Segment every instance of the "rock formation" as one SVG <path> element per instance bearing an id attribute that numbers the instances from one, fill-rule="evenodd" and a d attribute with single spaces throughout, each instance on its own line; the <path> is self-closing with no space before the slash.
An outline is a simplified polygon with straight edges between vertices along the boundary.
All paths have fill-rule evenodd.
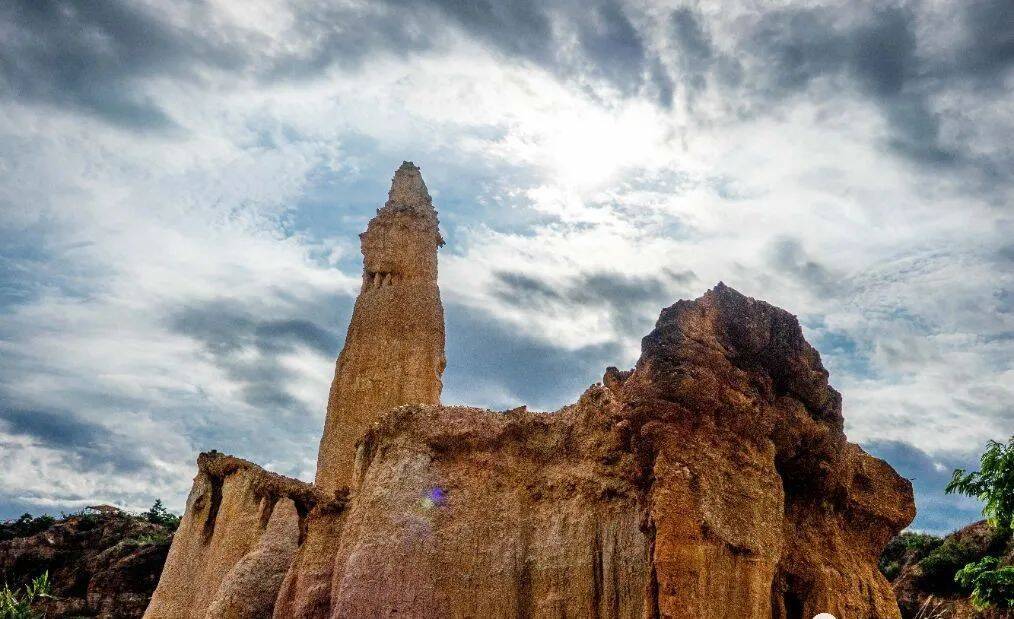
<path id="1" fill-rule="evenodd" d="M 357 299 L 343 348 L 338 359 L 330 393 L 324 430 L 319 449 L 315 484 L 326 492 L 350 485 L 357 441 L 383 412 L 400 405 L 415 403 L 438 404 L 441 390 L 441 375 L 445 366 L 443 313 L 437 282 L 437 248 L 444 244 L 438 230 L 437 215 L 418 167 L 406 161 L 395 174 L 387 203 L 369 223 L 366 232 L 360 235 L 364 264 L 362 289 Z"/>
<path id="2" fill-rule="evenodd" d="M 268 472 L 247 461 L 213 452 L 199 456 L 197 475 L 187 502 L 185 513 L 176 532 L 159 582 L 146 613 L 145 617 L 270 617 L 278 589 L 300 540 L 302 517 L 322 499 L 310 484 Z"/>
<path id="3" fill-rule="evenodd" d="M 915 515 L 910 483 L 845 439 L 840 397 L 793 315 L 720 284 L 696 301 L 680 301 L 663 311 L 653 331 L 642 340 L 642 356 L 632 371 L 611 369 L 574 404 L 550 414 L 519 409 L 503 412 L 438 405 L 443 357 L 443 323 L 436 278 L 437 218 L 416 167 L 406 163 L 396 174 L 389 199 L 363 236 L 365 276 L 344 350 L 338 360 L 314 486 L 278 477 L 236 458 L 204 456 L 163 576 L 146 617 L 258 617 L 273 612 L 274 617 L 547 617 L 809 618 L 822 611 L 841 617 L 899 617 L 891 588 L 876 567 L 881 549 Z"/>

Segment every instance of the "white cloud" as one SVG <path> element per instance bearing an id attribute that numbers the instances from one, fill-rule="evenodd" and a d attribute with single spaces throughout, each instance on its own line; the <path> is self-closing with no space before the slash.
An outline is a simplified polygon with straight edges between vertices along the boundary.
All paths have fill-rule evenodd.
<path id="1" fill-rule="evenodd" d="M 633 96 L 585 67 L 572 32 L 557 67 L 510 55 L 460 26 L 444 28 L 429 47 L 380 49 L 349 62 L 323 63 L 307 74 L 270 76 L 263 65 L 206 66 L 136 78 L 138 91 L 156 102 L 178 128 L 162 132 L 126 129 L 54 102 L 5 101 L 0 126 L 0 237 L 22 243 L 3 256 L 0 284 L 17 298 L 0 319 L 0 389 L 20 407 L 59 410 L 113 432 L 159 472 L 149 481 L 115 470 L 81 470 L 73 454 L 15 434 L 4 435 L 0 463 L 9 473 L 0 494 L 45 505 L 105 500 L 143 503 L 157 493 L 181 506 L 196 450 L 215 447 L 257 457 L 284 472 L 309 478 L 333 359 L 305 341 L 275 352 L 258 347 L 257 330 L 272 320 L 301 319 L 341 335 L 346 327 L 337 319 L 358 287 L 356 231 L 384 198 L 384 184 L 402 157 L 421 164 L 451 243 L 441 253 L 441 286 L 446 300 L 511 326 L 520 337 L 570 352 L 616 344 L 630 363 L 662 303 L 698 295 L 719 280 L 799 315 L 845 396 L 847 428 L 853 440 L 903 440 L 935 454 L 970 449 L 1010 431 L 1011 340 L 1009 212 L 969 174 L 948 173 L 909 161 L 887 146 L 898 130 L 880 102 L 833 74 L 775 101 L 756 102 L 766 58 L 750 58 L 740 46 L 759 17 L 750 7 L 700 8 L 714 56 L 742 62 L 747 74 L 737 86 L 706 66 L 704 85 L 688 100 L 690 70 L 669 39 L 668 11 L 659 6 L 627 12 L 676 79 L 675 106 L 663 108 L 645 91 Z M 305 25 L 283 2 L 218 3 L 207 22 L 181 9 L 168 17 L 180 30 L 227 33 L 263 64 L 312 54 L 318 39 L 291 36 Z M 966 146 L 970 159 L 1009 157 L 1008 82 L 989 89 L 962 84 L 925 95 L 930 110 L 941 115 L 941 144 Z M 186 308 L 213 315 L 216 302 L 249 323 L 249 332 L 200 336 L 172 326 Z M 658 287 L 635 303 L 579 297 L 573 288 L 601 273 Z M 492 379 L 455 398 L 507 406 L 524 395 Z M 546 287 L 542 299 L 504 297 L 503 273 L 530 276 Z M 235 349 L 215 349 L 219 335 L 238 338 Z M 329 205 L 325 210 L 306 206 L 309 195 Z M 920 18 L 918 29 L 939 18 L 934 11 Z M 270 387 L 258 401 L 250 390 Z M 268 396 L 291 403 L 281 410 Z"/>

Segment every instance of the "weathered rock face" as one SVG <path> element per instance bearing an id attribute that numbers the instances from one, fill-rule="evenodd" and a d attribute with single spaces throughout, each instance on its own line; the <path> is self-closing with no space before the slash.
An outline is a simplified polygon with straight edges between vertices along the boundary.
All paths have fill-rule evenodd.
<path id="1" fill-rule="evenodd" d="M 329 590 L 318 583 L 311 596 L 292 582 L 274 616 L 528 616 L 809 617 L 825 611 L 840 617 L 898 617 L 892 591 L 875 566 L 882 546 L 914 516 L 911 487 L 889 467 L 844 440 L 839 395 L 827 385 L 827 373 L 791 315 L 721 285 L 697 301 L 678 303 L 664 311 L 655 330 L 643 340 L 643 355 L 633 372 L 608 371 L 603 385 L 590 388 L 577 404 L 548 415 L 520 410 L 502 413 L 460 407 L 410 406 L 391 412 L 365 436 L 348 507 L 328 519 L 328 542 L 300 549 L 319 565 L 333 564 Z"/>
<path id="2" fill-rule="evenodd" d="M 445 365 L 443 312 L 437 282 L 437 248 L 444 243 L 439 235 L 437 215 L 418 168 L 406 161 L 395 174 L 387 203 L 370 222 L 361 239 L 364 262 L 363 285 L 355 306 L 343 349 L 337 361 L 318 458 L 315 486 L 327 492 L 349 485 L 358 440 L 385 410 L 407 403 L 439 403 L 442 373 Z"/>
<path id="3" fill-rule="evenodd" d="M 145 615 L 152 618 L 230 617 L 263 617 L 271 615 L 277 593 L 300 539 L 305 514 L 316 505 L 320 497 L 309 484 L 264 471 L 252 463 L 233 457 L 213 453 L 200 455 L 199 470 L 187 503 L 186 512 L 175 535 L 163 572 Z"/>
<path id="4" fill-rule="evenodd" d="M 117 510 L 107 512 L 73 515 L 56 522 L 43 531 L 33 535 L 0 541 L 0 581 L 18 589 L 44 572 L 48 572 L 53 595 L 42 608 L 35 609 L 51 617 L 70 617 L 85 616 L 106 618 L 139 617 L 147 606 L 169 548 L 170 531 L 165 528 Z"/>
<path id="5" fill-rule="evenodd" d="M 631 372 L 612 369 L 577 402 L 553 414 L 438 406 L 445 334 L 436 276 L 436 249 L 441 243 L 435 214 L 417 168 L 406 162 L 395 176 L 389 200 L 363 235 L 364 281 L 332 385 L 315 487 L 277 478 L 234 458 L 204 460 L 149 615 L 153 617 L 299 617 L 451 616 L 542 617 L 808 618 L 825 611 L 840 617 L 899 617 L 891 589 L 876 567 L 885 543 L 914 517 L 911 485 L 888 466 L 845 441 L 840 397 L 793 315 L 719 285 L 701 298 L 669 306 L 642 344 L 642 356 Z"/>
<path id="6" fill-rule="evenodd" d="M 682 301 L 663 311 L 655 330 L 644 339 L 638 367 L 620 391 L 628 410 L 651 442 L 656 474 L 651 494 L 664 493 L 666 500 L 652 503 L 660 610 L 678 616 L 715 616 L 723 590 L 738 599 L 746 588 L 724 584 L 721 566 L 729 561 L 749 586 L 753 601 L 730 600 L 733 616 L 768 616 L 768 605 L 774 617 L 810 617 L 822 611 L 841 617 L 894 617 L 898 612 L 890 589 L 876 568 L 877 558 L 890 537 L 914 518 L 911 485 L 885 464 L 847 442 L 843 433 L 840 395 L 826 384 L 828 376 L 816 351 L 805 342 L 796 319 L 784 311 L 746 297 L 721 284 L 697 301 Z M 686 614 L 685 592 L 702 573 L 714 583 L 699 587 L 699 610 Z M 699 544 L 704 563 L 667 559 L 661 540 L 670 539 L 676 557 L 685 556 L 686 548 Z M 683 480 L 671 485 L 657 470 L 672 470 L 674 464 L 687 470 Z M 667 493 L 673 485 L 680 491 L 674 496 Z"/>

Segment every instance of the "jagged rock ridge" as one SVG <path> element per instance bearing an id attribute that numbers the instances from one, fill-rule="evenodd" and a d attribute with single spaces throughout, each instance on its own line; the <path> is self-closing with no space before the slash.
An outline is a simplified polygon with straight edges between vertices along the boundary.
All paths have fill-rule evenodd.
<path id="1" fill-rule="evenodd" d="M 720 284 L 696 301 L 680 301 L 663 311 L 654 330 L 642 340 L 642 356 L 631 372 L 612 368 L 574 404 L 552 414 L 442 406 L 438 403 L 443 357 L 443 322 L 436 282 L 437 218 L 416 167 L 406 164 L 397 172 L 390 200 L 363 235 L 364 286 L 356 307 L 363 324 L 384 326 L 354 333 L 355 315 L 336 371 L 315 486 L 258 482 L 268 474 L 247 463 L 215 478 L 203 463 L 165 571 L 147 617 L 264 617 L 269 607 L 275 617 L 473 616 L 496 617 L 771 617 L 795 619 L 830 611 L 839 617 L 899 617 L 892 591 L 876 567 L 885 543 L 914 517 L 911 484 L 844 438 L 840 395 L 827 385 L 828 374 L 792 315 Z M 377 295 L 376 273 L 400 273 L 422 263 L 421 320 L 397 310 L 407 297 Z M 294 504 L 296 516 L 274 523 L 275 506 Z M 370 234 L 387 228 L 388 217 L 408 217 L 389 228 L 406 232 Z M 243 609 L 222 600 L 258 599 Z M 161 597 L 162 589 L 190 594 Z"/>

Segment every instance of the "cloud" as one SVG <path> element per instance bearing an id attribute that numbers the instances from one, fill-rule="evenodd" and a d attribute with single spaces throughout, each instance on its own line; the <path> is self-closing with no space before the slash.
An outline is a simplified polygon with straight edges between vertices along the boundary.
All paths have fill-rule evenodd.
<path id="1" fill-rule="evenodd" d="M 264 7 L 277 19 L 273 24 L 238 24 L 224 8 L 190 0 L 176 5 L 173 10 L 118 0 L 98 4 L 69 0 L 17 0 L 6 5 L 1 14 L 8 51 L 0 59 L 0 77 L 13 99 L 25 102 L 40 102 L 87 112 L 113 124 L 131 130 L 181 130 L 151 84 L 160 79 L 176 79 L 205 89 L 217 80 L 228 82 L 295 80 L 311 77 L 335 64 L 353 68 L 367 55 L 375 53 L 405 54 L 431 47 L 434 24 L 420 24 L 384 9 L 335 5 L 323 2 L 308 3 L 294 10 L 281 5 Z M 277 24 L 288 24 L 278 31 Z"/>
<path id="2" fill-rule="evenodd" d="M 451 303 L 446 308 L 448 366 L 445 372 L 443 402 L 482 406 L 502 410 L 526 404 L 534 409 L 553 410 L 573 401 L 589 386 L 600 380 L 606 367 L 623 362 L 625 355 L 619 347 L 611 344 L 591 345 L 574 350 L 559 347 L 519 332 L 508 324 L 478 314 L 465 307 Z"/>
<path id="3" fill-rule="evenodd" d="M 563 2 L 551 4 L 530 0 L 506 3 L 498 2 L 463 2 L 440 0 L 407 3 L 396 0 L 392 3 L 399 7 L 411 6 L 414 12 L 426 5 L 432 6 L 462 29 L 467 36 L 476 38 L 506 56 L 526 60 L 565 78 L 579 80 L 600 80 L 626 95 L 637 94 L 645 82 L 645 74 L 649 59 L 642 34 L 629 17 L 624 3 L 613 0 L 597 0 L 593 2 Z"/>
<path id="4" fill-rule="evenodd" d="M 588 312 L 600 308 L 607 312 L 619 335 L 635 339 L 651 323 L 645 320 L 644 309 L 664 306 L 673 300 L 670 290 L 674 284 L 684 288 L 697 279 L 691 271 L 677 272 L 664 268 L 659 275 L 639 275 L 609 272 L 584 273 L 558 282 L 549 282 L 534 274 L 498 271 L 493 273 L 492 294 L 505 304 L 541 312 L 567 313 L 577 306 Z"/>
<path id="5" fill-rule="evenodd" d="M 772 268 L 799 280 L 801 285 L 822 295 L 843 297 L 847 292 L 847 287 L 842 285 L 842 276 L 835 277 L 828 268 L 811 258 L 804 249 L 800 240 L 793 238 L 783 238 L 775 241 L 771 246 L 769 260 Z"/>
<path id="6" fill-rule="evenodd" d="M 958 72 L 973 78 L 979 86 L 987 88 L 998 88 L 999 84 L 996 79 L 1009 69 L 1014 61 L 1014 9 L 1009 2 L 1001 0 L 988 0 L 983 2 L 971 3 L 963 6 L 961 17 L 965 27 L 963 42 L 965 46 L 964 53 L 956 55 L 955 62 Z"/>
<path id="7" fill-rule="evenodd" d="M 862 445 L 871 454 L 887 461 L 903 476 L 911 480 L 916 497 L 917 517 L 908 528 L 940 535 L 951 533 L 958 525 L 981 519 L 982 502 L 959 495 L 944 495 L 943 490 L 950 480 L 955 469 L 978 470 L 978 454 L 942 455 L 935 457 L 907 443 L 900 441 L 872 441 Z"/>
<path id="8" fill-rule="evenodd" d="M 358 233 L 383 201 L 392 172 L 404 158 L 422 165 L 442 222 L 441 284 L 448 320 L 447 401 L 554 409 L 576 397 L 607 365 L 630 366 L 661 307 L 697 295 L 719 280 L 797 314 L 843 393 L 850 439 L 904 445 L 947 467 L 986 440 L 1010 432 L 1014 314 L 1011 309 L 1011 151 L 1009 3 L 788 3 L 772 9 L 751 3 L 515 2 L 283 2 L 81 3 L 7 2 L 0 14 L 0 359 L 0 389 L 11 404 L 0 425 L 0 504 L 55 509 L 91 501 L 146 507 L 157 495 L 181 507 L 198 450 L 216 448 L 248 457 L 286 474 L 311 477 L 328 384 L 359 279 Z M 957 526 L 969 514 L 935 502 L 929 485 L 919 495 L 927 527 Z M 102 469 L 94 444 L 128 459 Z M 897 445 L 883 452 L 891 459 L 927 464 Z"/>
<path id="9" fill-rule="evenodd" d="M 755 50 L 757 61 L 765 67 L 762 74 L 768 105 L 776 105 L 787 97 L 808 89 L 819 79 L 830 79 L 834 83 L 851 83 L 880 108 L 892 130 L 889 146 L 899 153 L 919 163 L 940 166 L 957 164 L 960 153 L 941 142 L 939 117 L 930 104 L 931 86 L 924 83 L 923 74 L 934 69 L 917 56 L 916 14 L 906 6 L 882 5 L 873 10 L 852 15 L 830 8 L 788 8 L 765 13 L 749 39 L 749 49 Z"/>
<path id="10" fill-rule="evenodd" d="M 432 0 L 425 3 L 435 8 L 458 24 L 465 31 L 491 44 L 506 54 L 523 56 L 541 62 L 550 62 L 553 54 L 553 38 L 552 25 L 542 3 L 529 0 L 507 3 L 482 1 L 473 3 L 465 3 L 452 0 Z M 403 7 L 413 6 L 417 3 L 395 2 Z"/>
<path id="11" fill-rule="evenodd" d="M 8 92 L 19 100 L 48 102 L 84 110 L 111 122 L 133 129 L 165 129 L 175 124 L 155 100 L 136 90 L 133 83 L 140 77 L 191 70 L 186 61 L 198 59 L 209 50 L 200 38 L 175 29 L 140 5 L 115 1 L 94 4 L 45 0 L 41 2 L 19 1 L 5 4 L 2 16 L 7 50 L 0 61 L 0 74 Z"/>
<path id="12" fill-rule="evenodd" d="M 2 421 L 6 424 L 8 432 L 30 436 L 52 446 L 65 447 L 85 443 L 93 443 L 104 435 L 102 426 L 77 420 L 71 413 L 34 410 L 21 410 L 4 406 Z"/>
<path id="13" fill-rule="evenodd" d="M 306 403 L 300 401 L 290 393 L 290 386 L 298 380 L 297 369 L 285 365 L 285 356 L 315 353 L 326 359 L 336 358 L 340 349 L 341 339 L 334 332 L 304 318 L 272 319 L 259 319 L 246 313 L 243 303 L 216 300 L 194 307 L 186 307 L 169 318 L 169 330 L 197 341 L 211 357 L 212 361 L 239 389 L 240 398 L 251 406 L 284 417 L 305 417 L 319 411 L 307 410 Z M 337 305 L 337 299 L 327 299 L 330 305 Z M 340 307 L 348 307 L 350 300 L 346 300 Z"/>
<path id="14" fill-rule="evenodd" d="M 4 407 L 0 414 L 0 423 L 6 424 L 6 433 L 28 437 L 37 445 L 51 449 L 56 449 L 70 456 L 78 467 L 94 474 L 136 474 L 149 466 L 148 456 L 131 445 L 129 438 L 102 425 L 81 420 L 69 411 L 31 410 Z"/>

